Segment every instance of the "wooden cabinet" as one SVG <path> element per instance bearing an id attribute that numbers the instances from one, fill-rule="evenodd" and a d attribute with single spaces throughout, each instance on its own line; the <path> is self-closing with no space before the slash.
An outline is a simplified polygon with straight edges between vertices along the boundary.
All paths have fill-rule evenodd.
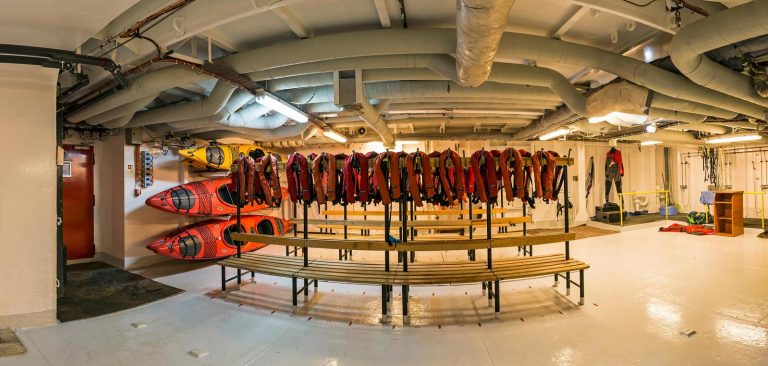
<path id="1" fill-rule="evenodd" d="M 738 236 L 743 235 L 743 191 L 719 191 L 715 193 L 714 216 L 714 229 L 716 235 L 729 236 Z"/>

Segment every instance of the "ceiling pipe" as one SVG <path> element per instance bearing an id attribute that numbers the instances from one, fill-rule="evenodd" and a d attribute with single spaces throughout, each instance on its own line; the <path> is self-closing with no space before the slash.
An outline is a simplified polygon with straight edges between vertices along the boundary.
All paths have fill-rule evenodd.
<path id="1" fill-rule="evenodd" d="M 146 111 L 136 113 L 131 122 L 133 126 L 141 126 L 149 124 L 162 123 L 207 117 L 220 112 L 224 107 L 235 91 L 236 87 L 219 79 L 209 95 L 202 100 L 176 104 L 164 107 L 156 108 Z"/>
<path id="2" fill-rule="evenodd" d="M 526 140 L 536 136 L 549 130 L 564 125 L 580 117 L 572 111 L 566 105 L 553 111 L 547 113 L 537 120 L 533 121 L 529 125 L 524 127 L 512 134 L 512 139 L 519 140 Z"/>
<path id="3" fill-rule="evenodd" d="M 142 109 L 154 100 L 160 93 L 154 93 L 147 96 L 125 104 L 116 108 L 86 119 L 86 123 L 93 125 L 103 124 L 117 119 L 121 119 L 126 116 L 129 116 L 128 121 L 132 118 L 137 111 Z M 115 125 L 113 121 L 112 125 Z"/>
<path id="4" fill-rule="evenodd" d="M 673 98 L 663 94 L 654 93 L 652 104 L 653 107 L 657 107 L 663 109 L 710 116 L 727 119 L 736 118 L 738 113 L 708 105 L 702 104 L 681 99 Z"/>
<path id="5" fill-rule="evenodd" d="M 699 145 L 703 142 L 697 139 L 689 132 L 676 131 L 665 129 L 660 129 L 653 133 L 643 133 L 624 136 L 618 138 L 619 140 L 630 141 L 628 140 L 637 141 L 659 141 L 663 143 L 674 144 L 690 144 Z"/>
<path id="6" fill-rule="evenodd" d="M 86 106 L 75 111 L 66 117 L 70 122 L 79 122 L 149 95 L 156 94 L 168 89 L 182 85 L 193 84 L 213 77 L 203 74 L 181 65 L 177 65 L 149 72 L 135 78 L 131 79 L 128 87 L 96 101 Z"/>
<path id="7" fill-rule="evenodd" d="M 708 116 L 669 110 L 659 108 L 651 107 L 648 112 L 649 120 L 660 119 L 679 121 L 689 123 L 702 123 Z"/>
<path id="8" fill-rule="evenodd" d="M 395 138 L 381 114 L 384 108 L 386 108 L 387 102 L 380 106 L 374 107 L 370 104 L 366 98 L 362 98 L 360 101 L 362 108 L 362 114 L 359 118 L 364 121 L 380 136 L 385 147 L 390 148 L 394 148 Z M 365 91 L 363 92 L 367 92 L 367 86 Z"/>
<path id="9" fill-rule="evenodd" d="M 721 135 L 730 132 L 730 129 L 726 127 L 711 124 L 703 123 L 698 123 L 694 122 L 692 123 L 685 123 L 677 125 L 668 126 L 664 129 L 670 130 L 683 131 L 695 131 L 708 133 L 716 135 Z"/>
<path id="10" fill-rule="evenodd" d="M 499 44 L 500 39 L 504 32 L 507 22 L 508 16 L 515 0 L 457 0 L 456 33 L 456 57 L 455 68 L 458 83 L 463 86 L 474 87 L 481 85 L 488 79 Z"/>
<path id="11" fill-rule="evenodd" d="M 185 125 L 198 124 L 212 124 L 219 123 L 224 120 L 226 120 L 243 108 L 243 107 L 255 97 L 250 92 L 243 90 L 237 90 L 229 99 L 223 108 L 219 112 L 214 115 L 180 121 L 167 122 L 168 125 L 176 127 Z M 127 127 L 134 127 L 133 122 L 130 122 Z"/>
<path id="12" fill-rule="evenodd" d="M 713 61 L 704 55 L 708 51 L 749 39 L 768 34 L 768 24 L 765 20 L 768 16 L 768 0 L 755 0 L 754 1 L 722 11 L 687 25 L 677 32 L 670 44 L 670 56 L 674 64 L 680 72 L 694 82 L 705 87 L 763 106 L 768 108 L 768 99 L 757 94 L 750 77 L 730 69 Z M 762 119 L 766 116 L 752 116 Z"/>
<path id="13" fill-rule="evenodd" d="M 130 120 L 133 116 L 133 114 L 129 114 L 129 115 L 124 116 L 102 123 L 101 125 L 106 128 L 113 129 L 120 128 L 126 125 Z"/>
<path id="14" fill-rule="evenodd" d="M 719 107 L 760 119 L 764 118 L 764 107 L 698 85 L 682 76 L 632 58 L 594 47 L 550 39 L 546 37 L 505 32 L 501 39 L 495 59 L 524 59 L 599 69 L 672 97 Z M 225 57 L 219 61 L 241 73 L 247 73 L 292 65 L 350 57 L 413 54 L 450 54 L 455 51 L 455 35 L 452 29 L 425 29 L 415 30 L 389 29 L 387 30 L 363 31 L 322 36 L 265 47 Z M 348 47 L 353 43 L 357 47 Z"/>
<path id="15" fill-rule="evenodd" d="M 755 130 L 759 130 L 759 126 L 754 123 L 746 121 L 726 121 L 724 122 L 710 122 L 707 124 L 722 126 L 731 128 L 736 129 Z"/>

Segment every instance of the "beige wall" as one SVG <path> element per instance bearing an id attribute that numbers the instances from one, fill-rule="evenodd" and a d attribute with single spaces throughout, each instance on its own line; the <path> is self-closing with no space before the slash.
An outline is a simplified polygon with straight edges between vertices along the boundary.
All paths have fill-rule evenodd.
<path id="1" fill-rule="evenodd" d="M 35 66 L 0 64 L 0 120 L 6 137 L 0 145 L 0 154 L 4 156 L 0 180 L 0 258 L 0 328 L 54 323 L 56 314 L 56 129 L 55 101 L 57 70 L 40 68 Z"/>

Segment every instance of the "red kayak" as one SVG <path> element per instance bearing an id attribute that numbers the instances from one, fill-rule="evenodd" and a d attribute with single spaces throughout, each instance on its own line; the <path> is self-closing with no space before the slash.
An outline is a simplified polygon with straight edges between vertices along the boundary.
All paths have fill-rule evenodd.
<path id="1" fill-rule="evenodd" d="M 176 259 L 193 260 L 201 260 L 221 258 L 237 254 L 237 248 L 230 236 L 230 232 L 235 232 L 236 224 L 236 219 L 226 220 L 210 219 L 183 227 L 158 238 L 146 246 L 157 254 Z M 242 232 L 246 232 L 280 236 L 290 231 L 292 227 L 289 221 L 276 217 L 256 215 L 241 217 Z M 263 247 L 267 244 L 247 242 L 241 246 L 241 253 L 253 251 Z"/>
<path id="2" fill-rule="evenodd" d="M 147 199 L 144 204 L 164 211 L 192 216 L 205 216 L 232 215 L 236 214 L 236 207 L 234 203 L 235 193 L 229 190 L 228 185 L 232 181 L 228 178 L 215 179 L 183 184 L 161 192 Z M 241 213 L 246 213 L 269 209 L 267 204 L 249 204 L 241 208 Z M 283 189 L 283 197 L 287 197 L 287 189 Z"/>

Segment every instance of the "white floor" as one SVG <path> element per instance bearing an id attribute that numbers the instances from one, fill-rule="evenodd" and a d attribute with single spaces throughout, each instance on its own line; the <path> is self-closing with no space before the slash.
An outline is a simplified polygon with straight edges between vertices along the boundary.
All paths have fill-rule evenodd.
<path id="1" fill-rule="evenodd" d="M 591 264 L 586 277 L 586 306 L 577 307 L 577 288 L 570 297 L 565 297 L 563 285 L 553 290 L 551 277 L 502 284 L 502 318 L 496 321 L 478 286 L 411 288 L 414 325 L 403 327 L 397 316 L 389 326 L 377 324 L 380 292 L 376 287 L 320 283 L 320 289 L 294 314 L 290 314 L 289 280 L 256 275 L 256 284 L 249 284 L 224 299 L 218 298 L 219 267 L 197 265 L 195 271 L 180 263 L 147 269 L 142 274 L 188 291 L 180 295 L 136 309 L 92 319 L 43 328 L 18 330 L 18 334 L 30 352 L 22 357 L 0 358 L 0 365 L 356 365 L 367 364 L 426 365 L 519 365 L 631 365 L 768 365 L 768 240 L 755 238 L 760 231 L 749 228 L 742 238 L 698 237 L 677 233 L 660 233 L 651 228 L 572 242 L 572 255 Z M 536 253 L 560 252 L 563 245 L 536 246 Z M 448 253 L 437 253 L 421 260 L 441 260 Z M 394 312 L 399 315 L 399 289 L 395 290 Z M 696 330 L 696 334 L 690 337 L 679 334 L 684 330 Z M 189 353 L 194 350 L 208 354 L 198 359 Z M 498 255 L 517 255 L 508 250 Z M 138 329 L 132 323 L 146 324 Z"/>

